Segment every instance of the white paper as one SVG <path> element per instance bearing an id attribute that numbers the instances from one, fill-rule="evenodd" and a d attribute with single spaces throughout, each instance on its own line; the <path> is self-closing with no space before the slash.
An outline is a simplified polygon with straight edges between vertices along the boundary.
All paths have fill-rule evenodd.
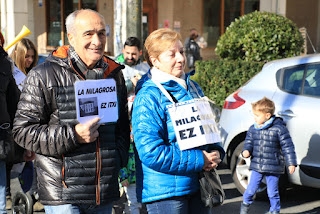
<path id="1" fill-rule="evenodd" d="M 212 111 L 208 107 L 204 102 L 208 102 L 200 99 L 196 99 L 183 102 L 170 105 L 167 106 L 175 132 L 177 141 L 179 145 L 180 150 L 184 150 L 200 146 L 207 144 L 213 144 L 211 143 L 221 142 L 221 140 L 217 130 L 216 125 Z"/>
<path id="2" fill-rule="evenodd" d="M 92 119 L 97 117 L 101 118 L 100 123 L 112 123 L 117 121 L 119 116 L 117 94 L 116 81 L 113 79 L 103 79 L 99 80 L 95 80 L 77 81 L 74 86 L 75 88 L 75 93 L 77 112 L 77 118 L 80 123 L 83 124 Z"/>

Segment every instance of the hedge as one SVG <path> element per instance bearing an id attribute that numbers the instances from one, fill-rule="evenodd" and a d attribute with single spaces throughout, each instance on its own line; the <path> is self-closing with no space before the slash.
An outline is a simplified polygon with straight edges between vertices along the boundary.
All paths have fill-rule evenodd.
<path id="1" fill-rule="evenodd" d="M 286 17 L 272 13 L 256 11 L 255 12 L 247 14 L 237 19 L 228 26 L 225 33 L 219 38 L 216 49 L 216 54 L 221 58 L 233 60 L 240 59 L 247 61 L 267 62 L 267 61 L 300 55 L 303 49 L 303 39 L 296 24 Z"/>
<path id="2" fill-rule="evenodd" d="M 215 59 L 217 60 L 203 61 L 196 61 L 196 74 L 191 78 L 194 80 L 201 86 L 203 90 L 205 95 L 212 100 L 222 109 L 226 97 L 236 90 L 250 79 L 257 73 L 260 71 L 264 64 L 265 63 L 259 62 L 250 62 L 239 60 L 233 60 Z"/>

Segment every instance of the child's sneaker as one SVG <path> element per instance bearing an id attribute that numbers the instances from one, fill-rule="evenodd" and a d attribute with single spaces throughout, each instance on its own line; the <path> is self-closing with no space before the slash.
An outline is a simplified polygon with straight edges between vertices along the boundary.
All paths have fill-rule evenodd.
<path id="1" fill-rule="evenodd" d="M 241 203 L 240 214 L 247 214 L 249 210 L 250 204 Z"/>

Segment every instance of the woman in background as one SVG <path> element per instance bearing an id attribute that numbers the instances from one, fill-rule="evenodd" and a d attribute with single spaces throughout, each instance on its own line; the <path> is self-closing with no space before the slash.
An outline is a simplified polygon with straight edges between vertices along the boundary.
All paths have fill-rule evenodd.
<path id="1" fill-rule="evenodd" d="M 12 60 L 13 60 L 16 67 L 26 75 L 27 75 L 30 70 L 37 65 L 38 61 L 38 54 L 35 46 L 32 42 L 32 41 L 26 38 L 22 38 L 19 42 L 18 41 L 15 47 L 10 56 Z M 34 211 L 39 211 L 43 209 L 43 206 L 37 200 L 36 179 L 36 175 L 34 170 L 33 179 L 34 177 L 31 189 L 29 191 L 30 195 L 32 196 L 35 203 L 34 206 Z M 7 207 L 9 210 L 11 207 L 11 197 L 10 178 L 10 174 L 13 164 L 14 163 L 12 163 L 6 165 L 7 181 L 6 193 L 7 197 Z M 18 86 L 21 90 L 20 86 Z"/>
<path id="2" fill-rule="evenodd" d="M 14 60 L 15 64 L 21 71 L 27 75 L 27 74 L 31 69 L 37 65 L 38 61 L 38 54 L 34 44 L 33 44 L 31 40 L 24 38 L 23 37 L 16 45 L 10 57 Z"/>

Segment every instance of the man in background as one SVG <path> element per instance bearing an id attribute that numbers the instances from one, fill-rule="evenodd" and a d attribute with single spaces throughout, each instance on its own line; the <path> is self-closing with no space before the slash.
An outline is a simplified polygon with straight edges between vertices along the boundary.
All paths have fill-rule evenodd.
<path id="1" fill-rule="evenodd" d="M 138 80 L 150 69 L 150 66 L 146 63 L 142 62 L 140 56 L 141 58 L 142 53 L 141 44 L 139 39 L 135 37 L 130 37 L 125 41 L 123 51 L 122 49 L 122 54 L 116 57 L 116 61 L 125 65 L 125 69 L 122 70 L 126 84 L 127 88 L 128 95 L 132 94 L 134 93 L 134 89 Z"/>

